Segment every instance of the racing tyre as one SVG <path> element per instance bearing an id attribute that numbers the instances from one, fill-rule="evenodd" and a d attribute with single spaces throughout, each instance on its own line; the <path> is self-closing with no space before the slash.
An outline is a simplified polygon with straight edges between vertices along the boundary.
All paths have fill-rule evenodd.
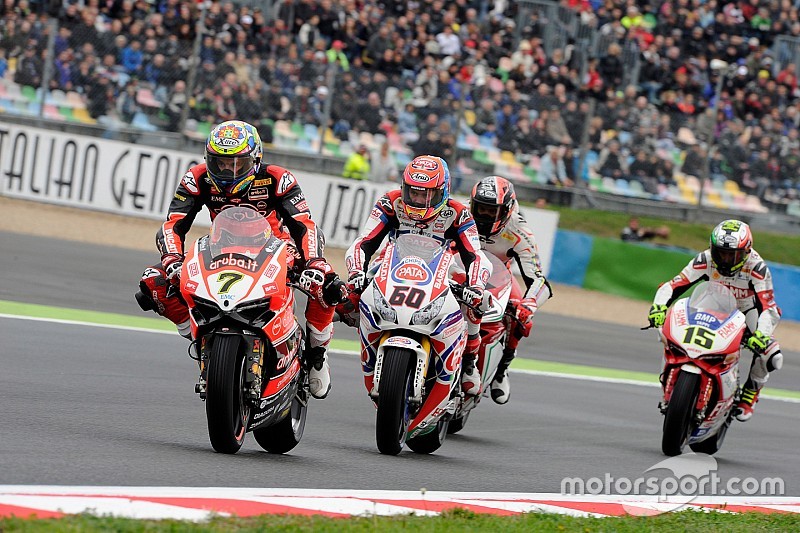
<path id="1" fill-rule="evenodd" d="M 410 418 L 408 399 L 412 389 L 412 358 L 413 352 L 400 348 L 393 347 L 386 350 L 383 361 L 383 367 L 380 378 L 376 420 L 376 440 L 378 448 L 381 454 L 398 455 L 404 445 Z"/>
<path id="2" fill-rule="evenodd" d="M 724 440 L 731 423 L 731 414 L 729 414 L 727 419 L 716 434 L 700 442 L 690 445 L 690 448 L 696 453 L 704 453 L 710 455 L 714 454 L 721 449 Z"/>
<path id="3" fill-rule="evenodd" d="M 215 336 L 208 364 L 207 377 L 206 410 L 209 436 L 212 447 L 218 452 L 232 454 L 238 452 L 243 443 L 250 414 L 250 409 L 244 399 L 243 390 L 247 371 L 244 357 L 239 353 L 241 338 L 235 335 Z"/>
<path id="4" fill-rule="evenodd" d="M 259 445 L 268 452 L 276 454 L 283 454 L 293 449 L 301 440 L 306 422 L 308 398 L 305 387 L 300 385 L 291 405 L 290 412 L 285 418 L 273 425 L 257 429 L 253 431 L 254 436 Z M 304 374 L 301 383 L 307 379 Z"/>
<path id="5" fill-rule="evenodd" d="M 448 415 L 444 415 L 439 420 L 436 427 L 431 431 L 427 433 L 408 440 L 407 445 L 413 451 L 420 454 L 429 454 L 440 448 L 444 441 L 448 433 L 449 422 Z"/>
<path id="6" fill-rule="evenodd" d="M 690 434 L 698 393 L 700 378 L 698 374 L 682 371 L 678 377 L 669 402 L 665 416 L 663 427 L 662 446 L 662 452 L 668 456 L 675 456 L 681 454 Z"/>
<path id="7" fill-rule="evenodd" d="M 470 411 L 467 411 L 464 415 L 457 418 L 450 420 L 448 427 L 447 434 L 455 434 L 462 430 L 465 426 L 469 417 Z"/>

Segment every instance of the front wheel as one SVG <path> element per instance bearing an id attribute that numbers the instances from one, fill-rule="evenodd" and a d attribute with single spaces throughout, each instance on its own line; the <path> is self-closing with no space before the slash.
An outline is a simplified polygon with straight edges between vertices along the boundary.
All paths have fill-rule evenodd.
<path id="1" fill-rule="evenodd" d="M 386 350 L 383 360 L 383 368 L 380 378 L 376 420 L 376 435 L 377 447 L 382 454 L 395 455 L 399 454 L 404 444 L 410 418 L 408 398 L 411 392 L 413 363 L 412 358 L 413 353 L 405 349 L 392 347 Z"/>
<path id="2" fill-rule="evenodd" d="M 240 355 L 241 338 L 233 334 L 214 337 L 208 364 L 207 376 L 206 411 L 210 442 L 216 452 L 234 454 L 241 448 L 246 434 L 246 427 L 251 411 L 244 398 L 245 375 L 247 371 L 244 356 Z"/>
<path id="3" fill-rule="evenodd" d="M 663 427 L 662 446 L 662 452 L 668 456 L 675 456 L 681 454 L 690 434 L 698 393 L 700 378 L 698 374 L 682 371 L 678 377 L 671 395 L 665 416 Z"/>
<path id="4" fill-rule="evenodd" d="M 276 424 L 254 430 L 253 433 L 256 440 L 263 449 L 271 453 L 280 454 L 290 451 L 300 442 L 304 431 L 307 413 L 307 396 L 302 384 L 292 402 L 289 415 Z"/>

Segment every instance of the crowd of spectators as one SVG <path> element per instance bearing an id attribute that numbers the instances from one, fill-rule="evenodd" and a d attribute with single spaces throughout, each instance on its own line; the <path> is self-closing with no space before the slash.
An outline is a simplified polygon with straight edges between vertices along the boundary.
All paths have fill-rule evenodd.
<path id="1" fill-rule="evenodd" d="M 252 4 L 207 0 L 206 5 L 184 0 L 4 0 L 0 6 L 0 74 L 20 85 L 41 86 L 50 18 L 58 17 L 52 77 L 48 88 L 81 93 L 92 117 L 110 116 L 127 123 L 143 112 L 163 129 L 177 130 L 185 105 L 192 121 L 212 123 L 236 117 L 259 125 L 267 142 L 273 137 L 270 126 L 276 119 L 319 125 L 329 104 L 332 132 L 343 140 L 352 132 L 396 133 L 412 152 L 434 153 L 452 159 L 460 136 L 477 136 L 481 145 L 511 152 L 523 163 L 535 157 L 550 183 L 564 187 L 584 181 L 577 163 L 582 140 L 588 137 L 591 173 L 641 182 L 645 189 L 657 194 L 660 184 L 672 184 L 674 172 L 734 181 L 746 191 L 775 204 L 797 198 L 800 161 L 800 92 L 792 56 L 775 58 L 771 47 L 777 35 L 800 37 L 798 6 L 787 0 L 560 0 L 601 45 L 585 52 L 573 38 L 557 49 L 544 42 L 548 22 L 543 10 L 524 10 L 515 1 L 446 0 L 281 0 Z M 205 12 L 196 81 L 187 99 L 186 90 L 198 19 Z M 713 58 L 725 60 L 733 69 L 714 70 L 709 67 Z M 153 93 L 150 103 L 137 97 L 144 88 Z M 335 82 L 329 85 L 327 69 L 336 64 Z M 719 110 L 715 121 L 712 109 L 717 98 Z M 721 75 L 722 94 L 714 93 Z"/>

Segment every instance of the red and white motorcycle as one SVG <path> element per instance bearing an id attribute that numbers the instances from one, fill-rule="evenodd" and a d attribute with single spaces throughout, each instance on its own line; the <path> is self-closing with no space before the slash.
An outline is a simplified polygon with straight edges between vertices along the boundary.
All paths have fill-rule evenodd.
<path id="1" fill-rule="evenodd" d="M 376 441 L 380 453 L 397 455 L 406 443 L 416 453 L 431 453 L 441 446 L 447 434 L 448 424 L 460 401 L 460 380 L 461 362 L 467 339 L 467 324 L 461 310 L 459 296 L 462 286 L 451 280 L 451 273 L 457 268 L 449 242 L 441 243 L 435 239 L 420 235 L 404 234 L 389 242 L 379 262 L 370 269 L 371 280 L 361 295 L 359 329 L 362 367 L 366 389 L 377 407 L 376 422 Z"/>
<path id="2" fill-rule="evenodd" d="M 454 415 L 449 424 L 448 433 L 453 434 L 463 429 L 471 412 L 479 403 L 482 397 L 488 396 L 490 392 L 490 385 L 494 377 L 501 358 L 506 339 L 507 321 L 515 319 L 507 313 L 507 306 L 510 298 L 512 278 L 508 268 L 496 256 L 484 250 L 485 255 L 492 265 L 492 273 L 486 285 L 486 289 L 490 292 L 492 296 L 490 309 L 483 316 L 481 322 L 481 347 L 476 365 L 480 372 L 481 380 L 480 394 L 473 396 L 468 396 L 459 401 Z"/>
<path id="3" fill-rule="evenodd" d="M 727 286 L 714 282 L 703 282 L 697 286 L 690 297 L 677 300 L 669 309 L 660 335 L 664 348 L 665 367 L 660 377 L 665 399 L 659 406 L 664 415 L 662 449 L 664 455 L 673 456 L 681 454 L 687 443 L 694 452 L 713 454 L 720 449 L 734 415 L 734 407 L 739 395 L 738 366 L 743 338 L 746 328 L 745 317 L 738 309 L 736 300 Z"/>
<path id="4" fill-rule="evenodd" d="M 304 343 L 302 330 L 294 314 L 294 295 L 291 286 L 292 271 L 288 267 L 291 251 L 286 243 L 273 235 L 268 221 L 256 211 L 241 207 L 234 207 L 222 211 L 214 220 L 209 234 L 197 240 L 186 256 L 181 274 L 181 292 L 190 309 L 192 336 L 195 340 L 202 378 L 196 390 L 205 401 L 209 436 L 213 448 L 220 453 L 236 453 L 242 445 L 246 433 L 252 431 L 259 445 L 271 453 L 286 453 L 298 444 L 304 431 L 307 409 L 307 374 L 301 362 Z"/>

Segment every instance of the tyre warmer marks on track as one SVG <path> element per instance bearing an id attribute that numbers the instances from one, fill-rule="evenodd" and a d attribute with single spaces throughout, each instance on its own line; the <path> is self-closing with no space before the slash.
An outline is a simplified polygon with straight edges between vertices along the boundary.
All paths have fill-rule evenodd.
<path id="1" fill-rule="evenodd" d="M 672 503 L 667 496 L 616 496 L 612 495 L 578 496 L 544 493 L 515 493 L 372 491 L 350 490 L 202 488 L 19 486 L 0 486 L 0 517 L 41 518 L 56 518 L 71 514 L 86 513 L 140 519 L 172 519 L 204 521 L 214 516 L 236 516 L 243 517 L 267 514 L 316 515 L 336 517 L 414 514 L 432 516 L 451 509 L 462 508 L 480 514 L 513 515 L 528 512 L 539 512 L 598 517 L 630 515 L 646 516 L 691 508 L 711 512 L 800 513 L 800 497 L 776 497 L 734 496 L 718 497 L 700 496 L 684 506 L 685 496 Z"/>

